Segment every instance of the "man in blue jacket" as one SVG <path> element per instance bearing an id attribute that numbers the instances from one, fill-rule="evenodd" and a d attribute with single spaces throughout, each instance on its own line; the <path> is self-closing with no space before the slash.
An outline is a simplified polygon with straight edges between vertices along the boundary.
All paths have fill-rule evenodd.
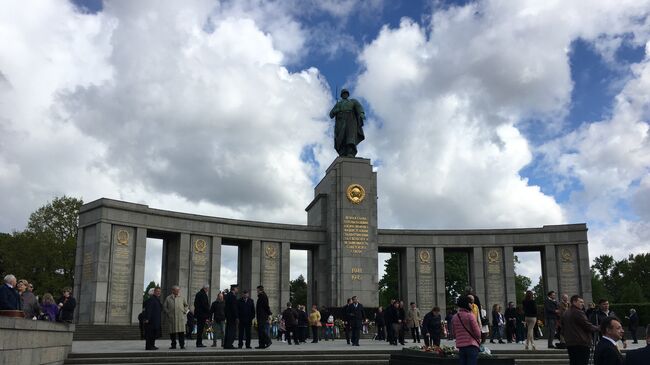
<path id="1" fill-rule="evenodd" d="M 20 296 L 16 290 L 16 279 L 14 275 L 9 274 L 4 277 L 4 283 L 0 289 L 0 310 L 21 310 L 21 303 Z"/>

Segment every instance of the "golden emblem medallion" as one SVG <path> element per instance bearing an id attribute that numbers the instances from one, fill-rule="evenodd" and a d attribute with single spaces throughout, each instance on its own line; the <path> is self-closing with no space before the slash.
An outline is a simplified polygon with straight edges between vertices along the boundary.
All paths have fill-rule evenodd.
<path id="1" fill-rule="evenodd" d="M 563 262 L 568 262 L 572 261 L 573 256 L 571 251 L 570 250 L 566 248 L 562 248 L 560 251 L 560 255 Z"/>
<path id="2" fill-rule="evenodd" d="M 120 229 L 122 230 L 118 230 L 117 235 L 117 243 L 124 246 L 128 246 L 129 236 L 129 232 L 126 230 Z"/>
<path id="3" fill-rule="evenodd" d="M 267 258 L 272 259 L 276 259 L 277 255 L 277 251 L 275 247 L 272 245 L 267 245 L 265 249 L 265 254 Z"/>
<path id="4" fill-rule="evenodd" d="M 420 250 L 419 257 L 420 261 L 422 264 L 426 264 L 430 263 L 430 256 L 431 256 L 428 250 L 422 250 L 421 252 Z"/>
<path id="5" fill-rule="evenodd" d="M 347 189 L 346 194 L 347 198 L 351 203 L 355 204 L 359 204 L 364 200 L 365 196 L 365 190 L 361 185 L 357 184 L 351 184 Z"/>
<path id="6" fill-rule="evenodd" d="M 194 243 L 194 247 L 195 253 L 205 253 L 207 246 L 207 244 L 205 240 L 201 239 L 197 239 Z"/>
<path id="7" fill-rule="evenodd" d="M 489 251 L 487 256 L 488 260 L 488 263 L 493 264 L 498 262 L 499 260 L 499 251 L 495 249 L 493 249 Z"/>

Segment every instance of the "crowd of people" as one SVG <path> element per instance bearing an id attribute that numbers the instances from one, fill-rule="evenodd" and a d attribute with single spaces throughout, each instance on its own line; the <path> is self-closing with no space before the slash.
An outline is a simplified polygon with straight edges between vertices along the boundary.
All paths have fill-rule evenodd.
<path id="1" fill-rule="evenodd" d="M 650 325 L 646 329 L 646 347 L 628 352 L 624 359 L 617 344 L 621 342 L 621 348 L 628 348 L 621 320 L 609 307 L 609 302 L 605 299 L 599 300 L 598 306 L 585 307 L 584 299 L 577 294 L 570 297 L 563 295 L 558 303 L 555 291 L 549 291 L 544 299 L 543 314 L 548 348 L 566 348 L 571 365 L 588 365 L 591 356 L 594 365 L 633 365 L 648 364 L 650 360 Z M 459 352 L 460 364 L 476 365 L 479 352 L 485 342 L 485 317 L 478 298 L 469 288 L 467 293 L 459 298 L 457 304 L 458 311 L 448 319 Z M 524 342 L 525 348 L 535 350 L 535 328 L 540 324 L 533 293 L 528 291 L 521 305 L 517 309 L 511 301 L 503 315 L 499 305 L 492 305 L 492 329 L 491 344 L 496 339 L 503 343 L 502 336 L 504 327 L 508 342 Z M 639 324 L 637 312 L 631 308 L 628 318 L 633 338 L 633 343 L 637 343 L 636 332 Z M 523 333 L 526 326 L 525 341 Z M 555 340 L 560 340 L 556 345 Z"/>
<path id="2" fill-rule="evenodd" d="M 34 294 L 34 286 L 25 279 L 17 280 L 13 274 L 9 274 L 4 277 L 4 282 L 0 289 L 0 310 L 9 311 L 22 311 L 23 318 L 34 320 L 42 320 L 72 323 L 74 316 L 74 310 L 76 305 L 76 301 L 70 288 L 64 288 L 61 295 L 58 300 L 54 301 L 54 296 L 50 293 L 46 293 L 40 298 Z"/>

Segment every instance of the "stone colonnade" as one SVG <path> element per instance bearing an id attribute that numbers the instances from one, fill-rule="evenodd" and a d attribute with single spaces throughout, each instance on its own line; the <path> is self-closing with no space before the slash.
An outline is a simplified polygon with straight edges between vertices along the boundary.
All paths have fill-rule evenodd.
<path id="1" fill-rule="evenodd" d="M 578 293 L 591 300 L 587 229 L 585 224 L 556 225 L 537 228 L 478 230 L 411 230 L 377 229 L 377 192 L 376 175 L 369 160 L 356 158 L 337 158 L 327 170 L 326 175 L 315 189 L 315 198 L 306 209 L 308 217 L 308 225 L 277 224 L 219 218 L 154 209 L 144 205 L 108 199 L 100 199 L 84 205 L 80 210 L 74 291 L 78 301 L 77 323 L 120 325 L 136 323 L 141 310 L 147 238 L 163 239 L 162 278 L 163 295 L 168 295 L 171 285 L 178 284 L 190 303 L 204 283 L 211 284 L 210 297 L 214 301 L 219 287 L 226 288 L 230 283 L 219 283 L 223 245 L 236 245 L 239 251 L 237 267 L 239 288 L 254 291 L 259 284 L 265 286 L 273 313 L 278 313 L 289 299 L 290 249 L 308 249 L 308 304 L 332 307 L 344 305 L 346 298 L 356 295 L 366 307 L 378 306 L 378 271 L 377 258 L 379 250 L 400 252 L 400 295 L 405 302 L 416 301 L 421 309 L 438 306 L 445 311 L 445 251 L 460 250 L 469 253 L 470 281 L 477 294 L 489 308 L 495 303 L 504 304 L 515 299 L 514 254 L 518 251 L 541 251 L 545 288 L 568 294 Z"/>

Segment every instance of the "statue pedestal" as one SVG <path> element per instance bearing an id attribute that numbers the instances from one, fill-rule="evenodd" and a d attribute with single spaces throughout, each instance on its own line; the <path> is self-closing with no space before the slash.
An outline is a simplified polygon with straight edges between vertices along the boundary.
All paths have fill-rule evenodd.
<path id="1" fill-rule="evenodd" d="M 376 176 L 369 159 L 338 157 L 327 170 L 325 176 L 315 188 L 315 198 L 307 208 L 309 225 L 323 227 L 327 233 L 327 243 L 314 251 L 314 281 L 315 303 L 332 307 L 344 305 L 346 299 L 356 295 L 360 303 L 367 307 L 374 307 L 378 306 L 377 219 L 377 187 Z"/>

